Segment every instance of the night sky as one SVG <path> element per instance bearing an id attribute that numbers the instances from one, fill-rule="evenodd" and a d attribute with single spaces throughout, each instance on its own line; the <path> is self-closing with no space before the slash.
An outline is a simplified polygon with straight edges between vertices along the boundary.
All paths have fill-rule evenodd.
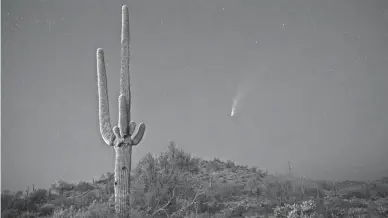
<path id="1" fill-rule="evenodd" d="M 1 143 L 2 189 L 19 190 L 33 184 L 40 188 L 47 188 L 56 180 L 62 179 L 69 182 L 98 178 L 104 173 L 114 171 L 114 150 L 103 142 L 98 125 L 98 110 L 96 60 L 96 48 L 104 48 L 107 65 L 109 95 L 112 124 L 117 124 L 120 62 L 121 5 L 128 4 L 130 15 L 131 48 L 132 120 L 148 125 L 142 142 L 133 151 L 133 165 L 148 152 L 156 154 L 166 150 L 169 141 L 174 140 L 179 147 L 195 156 L 207 159 L 217 157 L 224 160 L 231 159 L 240 164 L 255 165 L 272 173 L 283 173 L 288 171 L 288 161 L 292 162 L 294 173 L 316 179 L 375 179 L 388 173 L 388 1 L 382 0 L 149 0 L 134 1 L 112 0 L 1 0 L 2 41 L 1 106 Z M 242 95 L 235 116 L 230 116 L 233 99 L 238 95 Z"/>

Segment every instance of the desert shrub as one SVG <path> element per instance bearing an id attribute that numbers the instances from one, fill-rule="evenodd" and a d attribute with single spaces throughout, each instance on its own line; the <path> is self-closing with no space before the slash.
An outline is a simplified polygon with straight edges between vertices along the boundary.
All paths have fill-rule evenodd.
<path id="1" fill-rule="evenodd" d="M 67 217 L 76 218 L 92 218 L 96 217 L 97 218 L 101 217 L 106 218 L 115 217 L 114 212 L 114 208 L 111 203 L 112 202 L 99 202 L 95 200 L 93 203 L 86 207 L 77 209 L 73 205 L 67 208 L 61 208 L 54 210 L 54 212 L 52 216 L 54 218 L 69 218 Z"/>
<path id="2" fill-rule="evenodd" d="M 230 160 L 227 160 L 226 164 L 226 168 L 234 168 L 236 166 L 234 162 Z"/>
<path id="3" fill-rule="evenodd" d="M 343 188 L 339 191 L 342 193 L 343 198 L 347 199 L 356 198 L 362 199 L 379 198 L 383 198 L 388 196 L 388 186 L 387 184 L 383 184 L 379 182 L 372 182 L 372 183 L 361 185 Z"/>
<path id="4" fill-rule="evenodd" d="M 336 183 L 331 181 L 321 180 L 317 180 L 319 181 L 315 181 L 316 184 L 324 190 L 333 191 L 336 187 Z"/>
<path id="5" fill-rule="evenodd" d="M 94 190 L 92 190 L 85 192 L 82 194 L 74 196 L 71 199 L 73 200 L 72 205 L 76 206 L 74 207 L 77 208 L 81 208 L 86 206 L 89 205 L 96 200 L 102 199 L 99 193 L 100 191 L 97 189 Z"/>
<path id="6" fill-rule="evenodd" d="M 261 182 L 260 194 L 272 201 L 277 202 L 277 204 L 286 203 L 293 203 L 296 201 L 301 201 L 319 197 L 321 198 L 325 196 L 324 190 L 316 184 L 309 181 L 305 181 L 302 185 L 300 180 L 286 180 L 282 179 L 276 180 L 272 179 L 264 179 L 262 183 Z"/>
<path id="7" fill-rule="evenodd" d="M 198 196 L 197 201 L 197 207 L 198 213 L 206 213 L 212 215 L 213 215 L 220 211 L 224 208 L 224 204 L 217 199 L 216 195 L 214 190 L 210 191 L 205 193 L 205 194 Z"/>
<path id="8" fill-rule="evenodd" d="M 375 210 L 377 210 L 377 214 L 382 217 L 388 217 L 388 208 L 387 206 L 383 207 L 385 206 L 380 206 Z"/>
<path id="9" fill-rule="evenodd" d="M 266 189 L 265 185 L 263 181 L 265 179 L 265 175 L 263 174 L 257 173 L 253 178 L 249 178 L 244 188 L 245 191 L 248 196 L 253 196 L 258 197 L 264 193 L 265 193 L 265 190 L 263 189 Z"/>
<path id="10" fill-rule="evenodd" d="M 274 209 L 274 213 L 276 217 L 298 218 L 301 217 L 312 217 L 310 216 L 316 215 L 315 208 L 316 210 L 316 205 L 314 200 L 310 200 L 308 201 L 303 201 L 302 203 L 298 204 L 285 204 L 282 206 L 278 206 Z"/>
<path id="11" fill-rule="evenodd" d="M 69 191 L 74 190 L 75 186 L 76 185 L 72 184 L 66 182 L 62 180 L 57 180 L 59 181 L 54 181 L 56 182 L 51 185 L 51 190 L 55 191 L 57 194 L 62 195 L 63 195 L 64 192 L 68 192 Z"/>
<path id="12" fill-rule="evenodd" d="M 388 184 L 386 184 L 379 182 L 374 182 L 370 184 L 369 183 L 367 188 L 369 189 L 368 192 L 370 193 L 371 197 L 383 198 L 388 197 Z"/>
<path id="13" fill-rule="evenodd" d="M 54 211 L 56 207 L 54 204 L 45 204 L 41 206 L 38 211 L 39 211 L 39 215 L 42 216 L 46 216 L 51 215 Z"/>
<path id="14" fill-rule="evenodd" d="M 175 143 L 171 141 L 166 152 L 162 152 L 156 159 L 156 161 L 161 168 L 167 169 L 170 164 L 173 163 L 176 168 L 181 171 L 185 171 L 193 173 L 197 173 L 199 172 L 200 160 L 199 158 L 193 157 L 188 153 L 184 152 L 183 149 L 179 149 L 177 148 Z"/>
<path id="15" fill-rule="evenodd" d="M 10 210 L 7 212 L 13 214 L 15 212 L 11 209 L 21 210 L 25 209 L 25 202 L 24 198 L 23 193 L 22 191 L 17 191 L 19 192 L 14 193 L 8 190 L 4 190 L 1 194 L 1 209 L 2 211 L 6 210 Z"/>
<path id="16" fill-rule="evenodd" d="M 220 160 L 216 158 L 213 160 L 208 162 L 207 166 L 206 167 L 207 171 L 210 172 L 214 172 L 221 171 L 222 169 L 222 164 Z"/>
<path id="17" fill-rule="evenodd" d="M 185 206 L 188 200 L 192 199 L 195 195 L 195 191 L 199 189 L 199 182 L 193 179 L 193 175 L 197 174 L 199 167 L 199 158 L 193 158 L 181 149 L 177 149 L 174 143 L 170 143 L 167 152 L 163 152 L 158 156 L 154 156 L 149 153 L 140 160 L 135 170 L 135 177 L 137 178 L 133 183 L 133 192 L 134 196 L 132 209 L 140 210 L 144 215 L 149 215 L 161 212 L 170 214 Z"/>
<path id="18" fill-rule="evenodd" d="M 211 194 L 213 194 L 214 198 L 220 202 L 231 201 L 236 199 L 243 194 L 245 184 L 230 183 L 226 183 L 224 184 L 215 184 L 211 189 Z"/>
<path id="19" fill-rule="evenodd" d="M 39 214 L 37 212 L 31 211 L 27 211 L 19 213 L 17 217 L 20 218 L 32 218 L 39 217 Z"/>
<path id="20" fill-rule="evenodd" d="M 1 216 L 5 218 L 10 217 L 19 217 L 19 216 L 21 212 L 20 210 L 12 208 L 8 209 L 2 210 L 1 214 L 3 215 Z"/>
<path id="21" fill-rule="evenodd" d="M 263 184 L 266 188 L 267 189 L 262 191 L 262 192 L 265 196 L 273 201 L 275 201 L 278 203 L 283 203 L 288 201 L 289 196 L 293 195 L 292 194 L 292 191 L 288 188 L 288 184 L 284 181 L 268 182 L 267 180 L 267 182 Z"/>
<path id="22" fill-rule="evenodd" d="M 93 190 L 94 188 L 95 187 L 91 184 L 87 182 L 81 181 L 79 182 L 75 185 L 74 190 L 78 192 L 86 192 L 90 190 Z"/>
<path id="23" fill-rule="evenodd" d="M 113 181 L 114 179 L 114 173 L 110 172 L 108 172 L 106 173 L 100 176 L 102 177 L 98 178 L 100 179 L 95 182 L 99 183 L 106 183 L 110 181 Z"/>
<path id="24" fill-rule="evenodd" d="M 76 213 L 79 212 L 72 206 L 68 208 L 56 208 L 53 213 L 52 218 L 59 218 L 72 217 L 76 217 Z"/>
<path id="25" fill-rule="evenodd" d="M 238 165 L 238 168 L 241 170 L 248 170 L 249 169 L 248 165 Z"/>
<path id="26" fill-rule="evenodd" d="M 254 166 L 254 167 L 249 168 L 249 171 L 255 173 L 257 172 L 257 167 Z"/>
<path id="27" fill-rule="evenodd" d="M 48 191 L 45 189 L 39 189 L 29 194 L 28 198 L 28 202 L 31 202 L 33 204 L 41 204 L 45 202 L 48 196 Z"/>
<path id="28" fill-rule="evenodd" d="M 305 196 L 310 197 L 315 197 L 313 198 L 319 197 L 323 197 L 325 194 L 323 189 L 319 187 L 304 187 L 303 190 Z"/>
<path id="29" fill-rule="evenodd" d="M 343 198 L 348 199 L 353 198 L 368 199 L 370 196 L 369 190 L 366 187 L 362 186 L 358 186 L 356 187 L 351 187 L 343 188 L 340 190 L 342 194 Z"/>
<path id="30" fill-rule="evenodd" d="M 86 217 L 84 218 L 91 217 L 89 218 L 98 217 L 114 217 L 114 207 L 108 202 L 100 202 L 94 201 L 86 210 L 81 212 L 80 214 L 76 214 L 76 216 L 81 215 L 80 217 Z"/>

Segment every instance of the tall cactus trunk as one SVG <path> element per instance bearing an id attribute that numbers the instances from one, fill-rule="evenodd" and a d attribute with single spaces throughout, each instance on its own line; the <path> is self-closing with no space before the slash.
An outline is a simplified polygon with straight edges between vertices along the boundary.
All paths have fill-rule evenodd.
<path id="1" fill-rule="evenodd" d="M 106 144 L 114 147 L 116 155 L 115 158 L 115 179 L 114 183 L 115 199 L 115 207 L 116 215 L 120 218 L 128 218 L 130 215 L 130 183 L 131 161 L 132 147 L 138 144 L 143 137 L 145 130 L 145 124 L 141 123 L 137 134 L 133 135 L 136 127 L 136 123 L 131 121 L 130 113 L 131 101 L 130 87 L 129 66 L 129 19 L 128 8 L 124 5 L 122 9 L 121 58 L 120 88 L 119 105 L 119 111 L 118 126 L 111 127 L 109 111 L 108 91 L 107 86 L 107 80 L 103 50 L 101 48 L 97 49 L 97 66 L 98 84 L 99 106 L 99 121 L 101 134 Z"/>
<path id="2" fill-rule="evenodd" d="M 129 217 L 130 195 L 130 183 L 131 155 L 132 151 L 131 146 L 123 146 L 120 148 L 115 150 L 116 155 L 115 162 L 115 181 L 114 185 L 115 197 L 115 210 L 118 215 L 123 215 L 121 217 Z"/>

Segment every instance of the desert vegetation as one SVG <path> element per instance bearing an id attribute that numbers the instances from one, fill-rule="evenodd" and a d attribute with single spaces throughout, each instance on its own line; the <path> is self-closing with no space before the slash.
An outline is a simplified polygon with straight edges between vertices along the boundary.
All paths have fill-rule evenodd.
<path id="1" fill-rule="evenodd" d="M 171 142 L 167 147 L 166 151 L 158 155 L 149 153 L 143 156 L 131 173 L 131 182 L 130 211 L 131 217 L 260 217 L 388 217 L 388 176 L 379 180 L 367 182 L 348 181 L 338 182 L 310 180 L 291 175 L 277 176 L 271 175 L 255 167 L 241 166 L 230 160 L 223 161 L 216 158 L 212 160 L 205 160 L 195 157 L 184 151 Z M 114 174 L 109 172 L 90 182 L 81 181 L 77 183 L 69 183 L 65 181 L 57 181 L 47 189 L 36 189 L 32 186 L 23 191 L 14 192 L 3 191 L 1 195 L 1 205 L 2 217 L 49 217 L 53 218 L 76 217 L 115 217 L 114 180 Z"/>

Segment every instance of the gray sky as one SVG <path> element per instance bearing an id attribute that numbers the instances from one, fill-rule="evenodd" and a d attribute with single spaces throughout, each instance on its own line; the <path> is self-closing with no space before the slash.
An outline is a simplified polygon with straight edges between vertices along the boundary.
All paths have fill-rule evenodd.
<path id="1" fill-rule="evenodd" d="M 47 188 L 56 178 L 68 181 L 89 180 L 114 169 L 114 150 L 103 143 L 98 127 L 96 62 L 95 55 L 97 48 L 104 47 L 107 66 L 111 118 L 113 124 L 117 124 L 120 60 L 121 5 L 129 5 L 131 40 L 132 119 L 137 122 L 146 122 L 147 128 L 144 139 L 134 150 L 133 159 L 135 163 L 147 152 L 158 153 L 165 150 L 170 140 L 175 140 L 178 146 L 196 156 L 207 158 L 231 159 L 241 164 L 256 165 L 271 172 L 287 172 L 287 162 L 292 160 L 294 172 L 317 179 L 374 179 L 388 172 L 388 72 L 388 1 L 382 0 L 194 0 L 144 0 L 140 1 L 66 0 L 2 0 L 2 154 L 2 189 L 23 189 L 32 184 Z M 236 116 L 229 117 L 234 96 L 249 89 L 239 103 Z"/>

